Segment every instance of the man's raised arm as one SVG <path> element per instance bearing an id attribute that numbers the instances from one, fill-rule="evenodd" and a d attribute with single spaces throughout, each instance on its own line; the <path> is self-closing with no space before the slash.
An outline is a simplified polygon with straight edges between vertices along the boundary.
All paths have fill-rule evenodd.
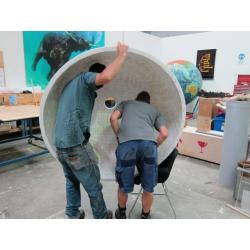
<path id="1" fill-rule="evenodd" d="M 118 42 L 117 47 L 117 55 L 113 62 L 107 66 L 105 70 L 101 73 L 97 74 L 96 79 L 96 84 L 97 86 L 106 84 L 113 80 L 115 77 L 119 72 L 127 56 L 128 48 L 128 46 L 122 43 Z"/>

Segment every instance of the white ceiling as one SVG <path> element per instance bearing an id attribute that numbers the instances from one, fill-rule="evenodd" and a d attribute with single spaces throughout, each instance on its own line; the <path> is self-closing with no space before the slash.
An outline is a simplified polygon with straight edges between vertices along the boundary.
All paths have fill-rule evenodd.
<path id="1" fill-rule="evenodd" d="M 187 35 L 196 33 L 207 32 L 205 31 L 142 31 L 145 33 L 153 35 L 158 37 L 162 37 L 161 38 L 174 36 Z"/>

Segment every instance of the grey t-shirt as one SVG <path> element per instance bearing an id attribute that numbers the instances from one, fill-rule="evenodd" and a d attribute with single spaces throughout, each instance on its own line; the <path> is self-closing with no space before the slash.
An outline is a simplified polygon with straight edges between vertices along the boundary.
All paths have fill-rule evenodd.
<path id="1" fill-rule="evenodd" d="M 123 101 L 115 108 L 122 114 L 120 128 L 118 135 L 119 141 L 121 143 L 132 140 L 145 140 L 156 141 L 157 138 L 155 129 L 158 130 L 162 126 L 166 125 L 166 120 L 160 113 L 158 109 L 151 105 L 140 101 L 131 100 L 127 101 Z"/>

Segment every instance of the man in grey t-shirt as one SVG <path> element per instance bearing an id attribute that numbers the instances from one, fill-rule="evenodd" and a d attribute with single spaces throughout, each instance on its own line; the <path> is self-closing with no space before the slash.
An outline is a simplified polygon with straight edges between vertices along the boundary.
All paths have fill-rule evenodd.
<path id="1" fill-rule="evenodd" d="M 148 92 L 144 91 L 139 93 L 136 100 L 125 101 L 120 103 L 116 108 L 112 114 L 110 120 L 113 130 L 117 137 L 119 144 L 116 153 L 117 160 L 116 171 L 116 177 L 119 185 L 118 192 L 118 208 L 115 213 L 116 218 L 121 219 L 126 219 L 126 203 L 128 198 L 127 194 L 133 191 L 135 166 L 136 164 L 140 173 L 143 190 L 142 201 L 142 209 L 141 218 L 150 219 L 150 209 L 152 205 L 154 187 L 157 182 L 158 165 L 157 164 L 157 147 L 168 137 L 168 131 L 165 118 L 160 114 L 159 110 L 150 104 L 150 96 Z M 117 121 L 121 118 L 121 124 Z M 159 132 L 157 137 L 155 132 Z"/>

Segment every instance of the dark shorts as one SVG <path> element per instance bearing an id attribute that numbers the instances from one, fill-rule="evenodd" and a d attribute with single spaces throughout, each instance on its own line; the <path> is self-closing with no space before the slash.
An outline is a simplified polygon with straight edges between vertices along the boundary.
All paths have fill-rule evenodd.
<path id="1" fill-rule="evenodd" d="M 155 142 L 152 141 L 136 140 L 120 143 L 117 148 L 116 155 L 117 159 L 116 170 L 116 179 L 118 183 L 121 190 L 126 193 L 129 193 L 133 191 L 134 183 L 135 166 L 137 166 L 139 172 L 141 176 L 141 181 L 144 191 L 149 192 L 153 192 L 154 188 L 157 183 L 158 174 L 157 157 L 157 146 Z"/>

